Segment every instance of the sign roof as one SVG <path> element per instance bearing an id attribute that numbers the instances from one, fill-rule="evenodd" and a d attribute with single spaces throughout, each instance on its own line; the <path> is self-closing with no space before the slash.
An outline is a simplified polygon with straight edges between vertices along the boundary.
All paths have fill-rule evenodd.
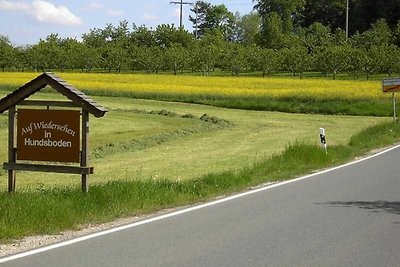
<path id="1" fill-rule="evenodd" d="M 0 114 L 7 110 L 11 107 L 17 105 L 21 101 L 25 99 L 39 91 L 48 85 L 69 99 L 74 103 L 81 107 L 85 110 L 92 114 L 96 117 L 103 117 L 108 110 L 71 85 L 61 78 L 51 72 L 47 72 L 40 75 L 31 81 L 27 83 L 11 93 L 0 100 Z"/>

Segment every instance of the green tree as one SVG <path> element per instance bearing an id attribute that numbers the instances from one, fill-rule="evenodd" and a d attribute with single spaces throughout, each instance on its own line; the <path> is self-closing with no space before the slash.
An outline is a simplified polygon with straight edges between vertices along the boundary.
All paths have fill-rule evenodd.
<path id="1" fill-rule="evenodd" d="M 198 38 L 202 37 L 208 32 L 217 29 L 223 34 L 226 40 L 234 40 L 234 31 L 235 27 L 236 19 L 233 13 L 229 11 L 225 5 L 212 5 L 204 1 L 197 1 L 191 11 L 198 14 L 194 16 L 190 15 L 189 20 L 193 23 L 193 27 Z"/>
<path id="2" fill-rule="evenodd" d="M 392 73 L 396 72 L 400 63 L 399 62 L 399 49 L 397 46 L 393 45 L 381 45 L 379 46 L 374 46 L 370 47 L 370 51 L 369 52 L 374 62 L 374 72 L 379 73 L 385 73 L 390 77 Z"/>
<path id="3" fill-rule="evenodd" d="M 293 77 L 297 76 L 296 75 L 296 74 L 300 74 L 300 78 L 302 78 L 305 71 L 309 70 L 310 67 L 312 63 L 312 59 L 310 55 L 308 53 L 306 48 L 302 46 L 296 46 L 289 48 L 285 48 L 281 50 L 282 55 L 283 59 L 283 67 L 287 70 L 291 72 Z"/>
<path id="4" fill-rule="evenodd" d="M 364 70 L 364 60 L 365 52 L 363 49 L 356 47 L 350 47 L 349 50 L 350 55 L 348 71 L 349 71 L 355 74 L 357 78 L 358 79 L 360 75 Z"/>
<path id="5" fill-rule="evenodd" d="M 215 44 L 207 42 L 207 38 L 206 37 L 201 40 L 194 46 L 190 56 L 190 60 L 191 60 L 190 64 L 193 70 L 200 70 L 204 76 L 208 76 L 215 67 L 220 54 L 222 48 L 215 45 Z"/>
<path id="6" fill-rule="evenodd" d="M 14 67 L 20 71 L 24 72 L 26 69 L 30 67 L 28 55 L 27 51 L 28 49 L 28 47 L 23 47 L 19 46 L 14 48 L 14 60 L 13 67 Z"/>
<path id="7" fill-rule="evenodd" d="M 394 40 L 392 32 L 387 23 L 385 19 L 380 19 L 374 23 L 370 29 L 366 31 L 361 34 L 356 34 L 352 36 L 351 41 L 355 46 L 368 48 L 375 45 L 375 46 L 384 45 L 388 45 L 392 44 Z"/>
<path id="8" fill-rule="evenodd" d="M 263 48 L 256 46 L 254 46 L 248 49 L 248 54 L 249 66 L 254 70 L 262 71 L 263 78 L 267 75 L 270 77 L 271 73 L 280 69 L 282 64 L 280 54 L 277 50 Z"/>
<path id="9" fill-rule="evenodd" d="M 260 16 L 256 13 L 252 12 L 246 15 L 245 15 L 237 20 L 236 37 L 237 41 L 238 41 L 245 44 L 254 44 L 256 41 L 257 36 L 259 35 L 261 22 Z"/>
<path id="10" fill-rule="evenodd" d="M 400 47 L 400 20 L 399 20 L 396 25 L 393 32 L 394 42 L 396 45 Z"/>
<path id="11" fill-rule="evenodd" d="M 156 40 L 157 45 L 161 47 L 162 48 L 166 48 L 170 47 L 174 45 L 181 45 L 181 46 L 186 48 L 190 47 L 193 43 L 194 41 L 194 37 L 192 34 L 185 30 L 181 28 L 178 29 L 171 25 L 165 24 L 163 24 L 158 26 L 154 32 L 154 37 Z"/>
<path id="12" fill-rule="evenodd" d="M 267 19 L 271 13 L 275 12 L 281 18 L 282 22 L 282 28 L 284 33 L 291 33 L 293 28 L 293 20 L 299 13 L 299 12 L 303 7 L 305 3 L 305 0 L 252 0 L 256 3 L 254 7 L 258 12 L 262 19 L 262 24 L 267 23 Z"/>
<path id="13" fill-rule="evenodd" d="M 385 19 L 390 28 L 395 28 L 396 25 L 399 19 L 400 9 L 400 1 L 396 0 L 378 0 L 380 1 L 372 0 L 351 0 L 350 12 L 350 32 L 353 33 L 359 32 L 360 33 L 364 32 L 370 29 L 370 25 L 374 23 L 380 19 Z"/>
<path id="14" fill-rule="evenodd" d="M 157 41 L 154 35 L 154 31 L 151 30 L 144 26 L 137 27 L 135 25 L 130 35 L 130 40 L 129 40 L 131 44 L 134 44 L 140 47 L 144 46 L 148 47 L 155 46 L 157 45 Z"/>
<path id="15" fill-rule="evenodd" d="M 271 12 L 266 19 L 266 20 L 262 27 L 261 32 L 260 39 L 260 43 L 263 47 L 277 49 L 284 47 L 284 44 L 283 46 L 285 35 L 283 29 L 283 23 L 281 17 L 275 12 Z"/>
<path id="16" fill-rule="evenodd" d="M 160 48 L 156 46 L 149 47 L 143 46 L 144 47 L 139 47 L 138 56 L 138 65 L 141 67 L 139 68 L 148 72 L 148 73 L 152 72 L 157 73 L 162 69 L 164 65 L 165 59 L 164 60 L 165 55 L 164 51 Z"/>
<path id="17" fill-rule="evenodd" d="M 35 64 L 35 69 L 39 69 L 43 71 L 55 69 L 58 68 L 62 69 L 64 66 L 64 57 L 63 52 L 61 48 L 61 40 L 58 36 L 58 34 L 50 34 L 45 40 L 41 39 L 38 44 L 34 45 L 31 55 Z"/>
<path id="18" fill-rule="evenodd" d="M 319 23 L 332 29 L 336 29 L 338 28 L 345 29 L 346 13 L 346 0 L 307 0 L 304 6 L 304 10 L 302 10 L 301 15 L 296 23 L 304 27 L 308 27 L 315 23 Z"/>
<path id="19" fill-rule="evenodd" d="M 14 55 L 13 47 L 8 37 L 1 35 L 0 36 L 0 68 L 2 69 L 3 73 L 7 67 L 8 68 L 12 67 L 13 63 Z"/>
<path id="20" fill-rule="evenodd" d="M 312 24 L 305 30 L 305 35 L 303 39 L 304 46 L 306 46 L 311 53 L 315 50 L 321 47 L 326 47 L 332 43 L 333 39 L 330 28 L 321 24 L 322 23 L 316 22 Z"/>
<path id="21" fill-rule="evenodd" d="M 188 64 L 189 60 L 189 52 L 179 44 L 174 44 L 167 48 L 166 47 L 165 56 L 166 64 L 168 69 L 172 69 L 175 76 L 176 75 L 178 71 L 183 71 Z"/>
<path id="22" fill-rule="evenodd" d="M 227 45 L 226 50 L 224 54 L 224 64 L 225 68 L 230 70 L 232 74 L 232 76 L 239 76 L 240 73 L 245 69 L 246 69 L 248 61 L 246 60 L 246 56 L 245 49 L 242 45 L 234 43 L 231 43 Z"/>
<path id="23" fill-rule="evenodd" d="M 326 49 L 320 48 L 316 53 L 316 62 L 318 69 L 326 73 L 330 73 L 333 75 L 333 79 L 336 79 L 336 75 L 341 72 L 349 70 L 350 58 L 350 49 L 348 46 L 336 45 L 329 45 Z"/>

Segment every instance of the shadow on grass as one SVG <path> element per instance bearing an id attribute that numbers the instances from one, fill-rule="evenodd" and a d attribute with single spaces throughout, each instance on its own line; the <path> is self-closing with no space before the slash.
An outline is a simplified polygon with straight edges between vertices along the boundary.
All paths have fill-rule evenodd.
<path id="1" fill-rule="evenodd" d="M 358 208 L 367 210 L 371 212 L 382 212 L 400 215 L 400 202 L 386 201 L 347 201 L 343 202 L 339 201 L 332 201 L 334 202 L 316 203 L 319 204 L 327 204 L 332 206 L 333 207 L 358 207 Z"/>

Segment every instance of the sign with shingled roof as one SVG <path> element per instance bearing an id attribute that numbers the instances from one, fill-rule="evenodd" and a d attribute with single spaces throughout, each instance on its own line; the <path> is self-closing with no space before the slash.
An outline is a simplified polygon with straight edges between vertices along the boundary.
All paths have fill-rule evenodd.
<path id="1" fill-rule="evenodd" d="M 89 167 L 88 135 L 89 129 L 89 113 L 98 118 L 103 117 L 108 110 L 55 74 L 47 72 L 40 75 L 11 93 L 0 100 L 0 114 L 8 110 L 9 124 L 9 137 L 8 162 L 3 164 L 8 173 L 8 192 L 15 192 L 16 171 L 33 171 L 81 174 L 82 179 L 82 191 L 88 192 L 88 176 L 93 173 L 93 167 Z M 70 101 L 55 101 L 27 100 L 27 98 L 46 87 L 50 86 Z M 48 162 L 47 164 L 37 164 L 38 160 Z M 66 162 L 70 165 L 59 165 Z"/>

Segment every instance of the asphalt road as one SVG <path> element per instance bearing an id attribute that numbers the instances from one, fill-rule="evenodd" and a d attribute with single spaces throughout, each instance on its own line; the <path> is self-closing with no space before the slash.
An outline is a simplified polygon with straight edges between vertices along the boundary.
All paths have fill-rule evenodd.
<path id="1" fill-rule="evenodd" d="M 400 266 L 400 148 L 361 162 L 304 179 L 270 188 L 236 198 L 160 219 L 156 219 L 127 229 L 89 239 L 2 263 L 1 266 L 163 266 L 361 266 Z"/>

